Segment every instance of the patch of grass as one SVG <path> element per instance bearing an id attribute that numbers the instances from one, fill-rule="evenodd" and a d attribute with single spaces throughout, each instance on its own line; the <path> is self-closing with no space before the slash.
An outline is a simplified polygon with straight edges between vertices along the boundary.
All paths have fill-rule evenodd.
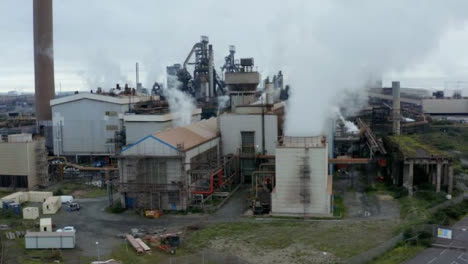
<path id="1" fill-rule="evenodd" d="M 106 188 L 101 188 L 94 186 L 88 185 L 82 182 L 65 182 L 58 185 L 54 188 L 54 195 L 58 196 L 61 195 L 73 195 L 77 197 L 75 198 L 91 198 L 102 197 L 107 195 L 107 191 Z"/>
<path id="2" fill-rule="evenodd" d="M 397 247 L 385 253 L 385 254 L 378 258 L 372 261 L 370 264 L 393 264 L 402 263 L 406 260 L 411 258 L 415 256 L 421 252 L 426 248 L 422 246 L 413 246 L 404 244 L 404 245 L 397 246 Z"/>
<path id="3" fill-rule="evenodd" d="M 13 193 L 14 192 L 4 191 L 0 191 L 0 198 L 2 198 L 8 195 Z"/>
<path id="4" fill-rule="evenodd" d="M 114 249 L 108 258 L 112 258 L 121 261 L 125 264 L 146 264 L 161 263 L 170 257 L 170 255 L 163 252 L 158 251 L 154 248 L 151 255 L 147 254 L 141 256 L 137 256 L 135 251 L 131 245 L 124 243 Z M 182 255 L 182 252 L 176 251 L 175 257 Z"/>
<path id="5" fill-rule="evenodd" d="M 400 135 L 396 136 L 390 136 L 391 141 L 397 144 L 405 156 L 418 156 L 418 151 L 422 150 L 426 152 L 430 155 L 445 155 L 445 153 L 439 149 L 425 142 L 421 139 L 419 135 Z"/>
<path id="6" fill-rule="evenodd" d="M 113 205 L 106 208 L 106 212 L 111 213 L 117 214 L 122 213 L 126 210 L 122 205 L 120 201 L 118 201 L 113 204 Z"/>
<path id="7" fill-rule="evenodd" d="M 243 222 L 218 224 L 210 225 L 189 235 L 186 244 L 187 248 L 192 251 L 197 251 L 201 249 L 212 241 L 221 238 L 239 241 L 241 243 L 248 243 L 260 249 L 276 249 L 281 250 L 293 244 L 300 244 L 316 248 L 317 250 L 329 252 L 344 259 L 360 253 L 373 247 L 389 239 L 394 233 L 397 223 L 393 221 L 373 221 L 351 222 L 316 222 L 286 221 L 276 221 L 261 223 Z M 349 242 L 352 237 L 352 243 Z"/>
<path id="8" fill-rule="evenodd" d="M 335 194 L 334 196 L 333 205 L 334 206 L 333 215 L 334 217 L 345 218 L 347 215 L 347 211 L 343 201 L 343 197 L 340 195 Z"/>

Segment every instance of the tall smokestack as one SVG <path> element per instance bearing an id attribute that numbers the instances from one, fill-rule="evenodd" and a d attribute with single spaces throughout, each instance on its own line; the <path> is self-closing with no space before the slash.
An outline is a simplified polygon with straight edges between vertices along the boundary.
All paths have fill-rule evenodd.
<path id="1" fill-rule="evenodd" d="M 400 135 L 400 119 L 401 121 L 400 112 L 400 82 L 396 81 L 395 81 L 393 82 L 392 83 L 393 105 L 393 134 L 396 135 Z"/>
<path id="2" fill-rule="evenodd" d="M 50 101 L 55 97 L 54 76 L 53 45 L 53 9 L 52 0 L 33 0 L 34 44 L 35 79 L 35 98 L 36 118 L 39 124 L 52 119 Z"/>

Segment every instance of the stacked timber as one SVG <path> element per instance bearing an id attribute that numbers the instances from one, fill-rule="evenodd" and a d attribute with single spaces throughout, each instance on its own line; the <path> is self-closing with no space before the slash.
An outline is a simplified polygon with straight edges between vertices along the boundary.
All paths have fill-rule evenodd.
<path id="1" fill-rule="evenodd" d="M 137 255 L 142 255 L 144 254 L 144 250 L 140 244 L 133 236 L 128 234 L 127 236 L 126 234 L 126 239 L 132 246 L 136 251 Z"/>

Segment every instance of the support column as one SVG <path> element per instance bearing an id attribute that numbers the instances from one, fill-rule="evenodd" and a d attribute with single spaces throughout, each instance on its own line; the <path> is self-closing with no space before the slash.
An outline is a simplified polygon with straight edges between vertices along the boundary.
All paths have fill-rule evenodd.
<path id="1" fill-rule="evenodd" d="M 403 185 L 407 188 L 408 192 L 408 193 L 411 197 L 413 194 L 413 173 L 414 165 L 413 161 L 409 161 L 411 162 L 404 163 L 404 167 L 403 174 L 404 172 L 403 179 Z"/>
<path id="2" fill-rule="evenodd" d="M 412 160 L 409 164 L 408 179 L 408 187 L 409 195 L 412 196 L 413 196 L 413 178 L 414 172 L 413 174 L 414 168 L 414 164 Z"/>
<path id="3" fill-rule="evenodd" d="M 446 165 L 448 166 L 448 194 L 452 194 L 453 188 L 453 166 L 450 164 Z"/>
<path id="4" fill-rule="evenodd" d="M 437 164 L 436 185 L 436 193 L 439 193 L 440 192 L 442 171 L 442 163 L 438 162 Z"/>

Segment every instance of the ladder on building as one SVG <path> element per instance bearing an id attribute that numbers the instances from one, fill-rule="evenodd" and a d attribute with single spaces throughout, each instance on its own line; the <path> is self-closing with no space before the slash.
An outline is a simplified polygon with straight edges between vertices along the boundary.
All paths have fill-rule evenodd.
<path id="1" fill-rule="evenodd" d="M 311 201 L 310 197 L 311 195 L 310 190 L 311 170 L 309 162 L 309 151 L 307 147 L 305 150 L 305 154 L 302 158 L 301 156 L 300 165 L 300 169 L 299 174 L 301 187 L 300 185 L 300 193 L 299 191 L 301 204 L 303 205 L 303 211 L 304 217 L 305 217 L 307 213 L 307 209 Z"/>

